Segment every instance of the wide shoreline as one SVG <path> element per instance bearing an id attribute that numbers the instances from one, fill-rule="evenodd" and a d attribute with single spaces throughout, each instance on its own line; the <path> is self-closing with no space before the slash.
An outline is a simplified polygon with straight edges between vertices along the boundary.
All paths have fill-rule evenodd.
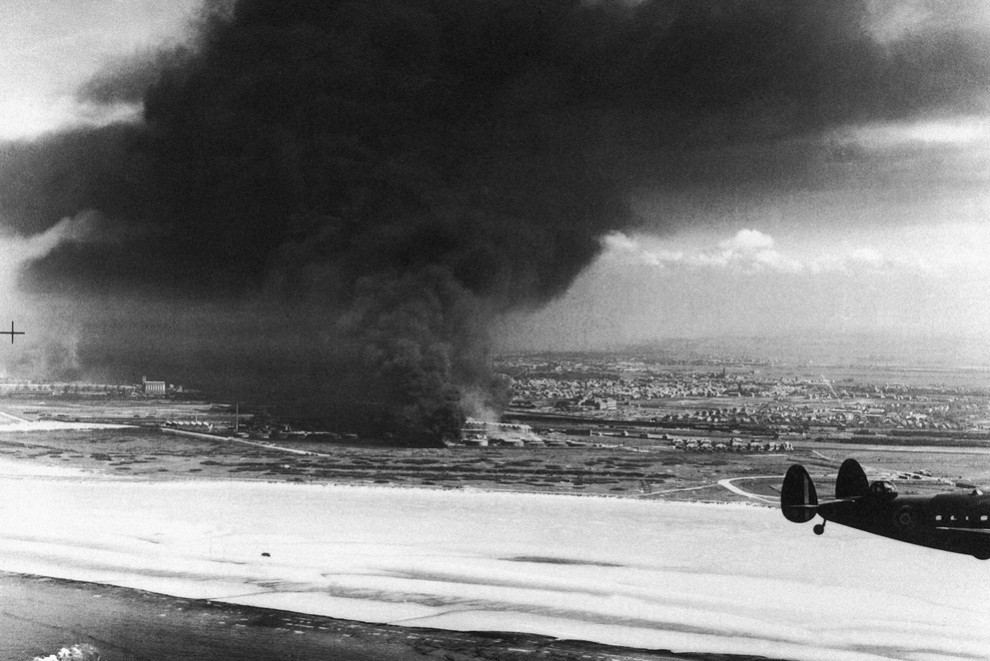
<path id="1" fill-rule="evenodd" d="M 456 645 L 450 659 L 529 658 L 535 645 L 560 659 L 581 658 L 591 646 L 600 659 L 980 659 L 990 649 L 990 636 L 976 625 L 990 614 L 977 587 L 981 573 L 972 559 L 930 555 L 932 552 L 837 530 L 820 539 L 800 531 L 769 510 L 740 503 L 650 502 L 622 497 L 203 478 L 147 479 L 86 471 L 71 466 L 0 460 L 0 569 L 7 571 L 7 584 L 19 582 L 35 593 L 18 623 L 34 623 L 38 635 L 64 620 L 51 614 L 54 591 L 66 586 L 101 606 L 95 612 L 113 620 L 112 613 L 135 614 L 135 600 L 153 593 L 173 607 L 240 618 L 238 629 L 251 629 L 248 614 L 344 624 L 337 642 L 352 643 L 351 627 L 369 632 L 369 645 L 398 635 L 388 653 L 364 656 L 360 646 L 333 658 L 425 659 L 405 639 L 413 630 L 435 632 L 439 652 Z M 149 611 L 133 627 L 156 632 L 170 611 Z M 492 639 L 528 640 L 528 653 L 491 647 Z M 333 638 L 295 659 L 323 658 Z M 208 645 L 192 625 L 183 643 Z M 65 632 L 57 645 L 86 642 Z M 157 658 L 129 655 L 105 657 L 104 661 Z M 881 618 L 870 605 L 878 599 L 887 604 Z M 119 608 L 107 610 L 108 594 L 118 595 Z M 915 586 L 904 586 L 904 571 L 921 581 Z M 84 621 L 68 633 L 88 634 Z M 216 659 L 214 651 L 184 658 Z M 895 554 L 896 567 L 876 552 Z M 911 649 L 931 650 L 932 657 L 914 655 Z M 30 654 L 53 654 L 57 649 L 41 649 Z M 129 641 L 128 626 L 116 633 Z M 80 614 L 92 604 L 76 603 Z"/>
<path id="2" fill-rule="evenodd" d="M 605 645 L 581 640 L 563 640 L 541 635 L 494 631 L 464 632 L 370 623 L 206 600 L 185 599 L 137 589 L 65 579 L 0 571 L 0 627 L 5 633 L 0 649 L 3 658 L 18 661 L 56 653 L 59 648 L 88 643 L 100 651 L 102 661 L 165 661 L 218 658 L 218 653 L 244 661 L 271 661 L 278 659 L 353 661 L 380 659 L 407 661 L 435 658 L 438 652 L 451 659 L 491 659 L 521 661 L 535 656 L 551 661 L 565 661 L 578 658 L 591 661 L 759 661 L 766 656 L 682 653 Z M 116 612 L 120 617 L 107 617 L 107 612 Z"/>
<path id="3" fill-rule="evenodd" d="M 187 598 L 150 590 L 55 576 L 0 570 L 0 629 L 8 632 L 0 646 L 1 658 L 29 661 L 55 654 L 62 648 L 85 643 L 99 649 L 101 661 L 172 661 L 176 658 L 208 660 L 222 654 L 245 661 L 270 661 L 281 658 L 345 661 L 377 660 L 406 661 L 435 658 L 440 652 L 446 659 L 523 661 L 536 655 L 545 660 L 628 661 L 764 661 L 770 657 L 761 655 L 672 651 L 631 647 L 513 631 L 466 631 L 387 624 L 317 615 L 298 611 L 238 604 L 223 600 Z M 201 476 L 124 476 L 21 459 L 0 459 L 0 480 L 59 482 L 72 481 L 157 485 L 199 484 L 282 485 L 294 488 L 303 486 L 283 480 L 232 477 L 219 481 Z M 627 498 L 606 494 L 543 494 L 505 489 L 469 488 L 467 492 L 559 498 L 574 497 L 615 501 Z M 450 491 L 442 486 L 367 485 L 342 483 L 322 485 L 336 489 L 436 492 Z"/>

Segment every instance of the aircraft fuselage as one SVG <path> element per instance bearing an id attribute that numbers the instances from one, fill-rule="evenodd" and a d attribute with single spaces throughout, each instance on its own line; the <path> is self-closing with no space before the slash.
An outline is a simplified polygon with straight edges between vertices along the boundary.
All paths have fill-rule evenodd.
<path id="1" fill-rule="evenodd" d="M 928 496 L 875 493 L 873 489 L 863 500 L 822 503 L 818 508 L 818 514 L 826 520 L 893 539 L 938 549 L 972 555 L 984 559 L 990 559 L 990 495 L 951 493 Z"/>
<path id="2" fill-rule="evenodd" d="M 882 480 L 870 483 L 858 462 L 851 458 L 843 461 L 836 479 L 835 500 L 820 502 L 812 479 L 803 466 L 795 464 L 787 471 L 781 490 L 781 507 L 785 518 L 796 523 L 807 523 L 817 516 L 829 521 L 896 540 L 946 551 L 971 555 L 981 559 L 990 559 L 990 497 L 975 489 L 971 493 L 951 492 L 928 496 L 918 495 L 899 495 L 893 484 Z M 814 525 L 814 533 L 821 535 L 825 530 L 825 524 Z"/>

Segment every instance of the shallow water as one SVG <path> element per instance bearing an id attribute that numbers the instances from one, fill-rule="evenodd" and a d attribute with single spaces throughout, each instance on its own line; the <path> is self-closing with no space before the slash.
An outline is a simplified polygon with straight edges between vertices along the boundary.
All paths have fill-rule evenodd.
<path id="1" fill-rule="evenodd" d="M 416 649 L 431 641 L 352 623 L 171 598 L 159 595 L 91 584 L 82 584 L 0 573 L 0 659 L 7 661 L 46 661 L 64 648 L 90 649 L 100 656 L 67 656 L 67 660 L 132 661 L 216 661 L 227 658 L 242 661 L 271 661 L 278 659 L 357 661 L 418 661 L 427 657 Z M 459 646 L 471 649 L 472 641 L 442 641 L 452 648 Z"/>

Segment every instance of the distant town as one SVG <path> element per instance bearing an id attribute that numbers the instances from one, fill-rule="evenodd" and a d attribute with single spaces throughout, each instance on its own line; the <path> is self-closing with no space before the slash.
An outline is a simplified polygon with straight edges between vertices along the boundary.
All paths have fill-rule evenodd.
<path id="1" fill-rule="evenodd" d="M 370 436 L 329 420 L 295 419 L 263 404 L 227 401 L 178 383 L 167 374 L 150 374 L 127 385 L 0 380 L 0 424 L 16 429 L 72 430 L 74 425 L 124 424 L 129 432 L 90 432 L 84 438 L 73 434 L 11 435 L 0 446 L 0 454 L 76 462 L 87 469 L 155 476 L 190 473 L 218 477 L 279 477 L 292 480 L 455 488 L 463 487 L 669 499 L 750 499 L 723 485 L 726 479 L 746 479 L 749 487 L 772 499 L 787 466 L 798 461 L 828 473 L 849 455 L 862 459 L 879 476 L 909 493 L 990 485 L 990 472 L 984 459 L 990 451 L 990 372 L 978 366 L 960 368 L 876 362 L 781 361 L 727 355 L 641 351 L 620 353 L 531 353 L 499 356 L 491 368 L 510 385 L 502 411 L 467 411 L 459 434 L 424 448 L 395 435 Z"/>
<path id="2" fill-rule="evenodd" d="M 766 361 L 711 358 L 676 361 L 665 355 L 536 353 L 502 356 L 493 364 L 496 372 L 510 376 L 511 400 L 501 416 L 469 415 L 458 439 L 446 439 L 448 445 L 558 447 L 611 443 L 633 446 L 660 445 L 690 451 L 791 451 L 795 442 L 803 444 L 814 441 L 910 445 L 990 445 L 990 389 L 980 377 L 952 385 L 926 382 L 931 373 L 899 372 L 872 367 L 776 366 Z M 205 393 L 160 379 L 144 377 L 133 384 L 63 383 L 0 379 L 0 398 L 35 402 L 23 411 L 31 419 L 77 420 L 70 403 L 89 404 L 78 413 L 88 421 L 123 422 L 193 433 L 232 435 L 253 439 L 304 438 L 311 441 L 388 443 L 389 439 L 362 439 L 351 430 L 280 418 L 263 408 L 243 409 L 232 403 L 206 401 Z M 207 403 L 192 416 L 183 414 L 182 402 Z M 140 404 L 137 408 L 98 405 L 100 401 Z"/>
<path id="3" fill-rule="evenodd" d="M 914 383 L 892 380 L 881 369 L 789 368 L 711 361 L 706 364 L 671 364 L 643 358 L 578 354 L 566 356 L 542 355 L 507 356 L 499 362 L 499 370 L 513 376 L 512 400 L 506 417 L 538 424 L 596 424 L 599 433 L 624 436 L 632 429 L 651 435 L 656 432 L 689 434 L 701 446 L 698 435 L 730 436 L 729 446 L 751 445 L 742 439 L 860 441 L 882 442 L 896 438 L 897 443 L 990 441 L 990 389 L 983 385 L 954 385 Z"/>

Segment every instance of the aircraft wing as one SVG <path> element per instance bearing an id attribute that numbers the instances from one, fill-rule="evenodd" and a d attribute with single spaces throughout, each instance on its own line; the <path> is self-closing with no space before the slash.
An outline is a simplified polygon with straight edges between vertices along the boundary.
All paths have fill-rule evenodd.
<path id="1" fill-rule="evenodd" d="M 853 496 L 849 497 L 839 498 L 820 502 L 818 506 L 827 505 L 848 502 L 856 502 L 862 499 L 862 496 Z"/>
<path id="2" fill-rule="evenodd" d="M 798 504 L 788 505 L 788 507 L 793 508 L 816 509 L 824 505 L 828 505 L 847 502 L 854 502 L 858 501 L 863 497 L 859 496 L 842 498 L 823 501 L 816 504 Z"/>
<path id="3" fill-rule="evenodd" d="M 990 529 L 986 528 L 953 527 L 937 526 L 934 530 L 948 531 L 952 531 L 974 533 L 982 535 L 990 535 Z"/>

